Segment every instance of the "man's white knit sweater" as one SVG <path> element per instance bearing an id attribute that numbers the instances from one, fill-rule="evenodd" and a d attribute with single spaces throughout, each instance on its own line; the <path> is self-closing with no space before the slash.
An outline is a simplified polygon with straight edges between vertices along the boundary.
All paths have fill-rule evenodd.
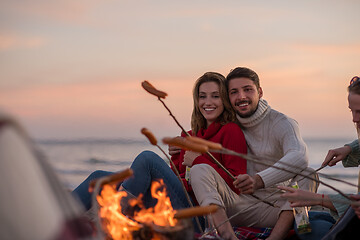
<path id="1" fill-rule="evenodd" d="M 299 172 L 308 167 L 308 158 L 306 145 L 300 135 L 298 125 L 296 121 L 277 111 L 272 109 L 265 100 L 260 99 L 258 107 L 255 113 L 251 116 L 247 118 L 242 118 L 237 115 L 237 117 L 242 126 L 248 146 L 248 153 L 255 155 L 259 160 L 266 161 L 280 167 Z M 247 173 L 252 176 L 258 174 L 262 179 L 266 188 L 278 183 L 286 181 L 295 176 L 295 174 L 290 173 L 280 170 L 262 165 L 248 162 Z M 295 166 L 294 168 L 281 164 L 281 162 Z"/>

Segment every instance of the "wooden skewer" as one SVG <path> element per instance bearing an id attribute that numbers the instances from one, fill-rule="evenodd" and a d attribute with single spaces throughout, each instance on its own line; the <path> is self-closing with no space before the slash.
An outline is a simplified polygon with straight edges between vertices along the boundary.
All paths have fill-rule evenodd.
<path id="1" fill-rule="evenodd" d="M 174 163 L 171 159 L 165 152 L 157 143 L 157 139 L 155 137 L 152 133 L 152 132 L 145 128 L 144 127 L 141 131 L 141 133 L 145 135 L 147 137 L 151 144 L 157 146 L 160 151 L 164 154 L 169 161 L 174 171 L 180 182 L 184 193 L 186 197 L 190 207 L 192 208 L 194 207 L 186 188 L 185 187 L 180 175 Z M 200 222 L 197 216 L 195 216 L 195 220 L 197 224 L 200 231 L 203 232 Z"/>
<path id="2" fill-rule="evenodd" d="M 186 218 L 190 218 L 196 216 L 203 216 L 212 213 L 216 212 L 219 208 L 219 206 L 215 205 L 210 205 L 208 206 L 201 206 L 177 210 L 174 216 L 174 218 L 181 219 Z"/>
<path id="3" fill-rule="evenodd" d="M 133 172 L 130 168 L 123 171 L 107 176 L 103 181 L 101 185 L 102 186 L 106 185 L 104 184 L 109 184 L 116 183 L 120 182 L 128 178 L 133 175 Z M 89 185 L 89 192 L 93 192 L 97 179 L 93 180 L 92 180 Z"/>
<path id="4" fill-rule="evenodd" d="M 308 175 L 297 172 L 281 167 L 279 167 L 269 163 L 263 162 L 255 158 L 248 155 L 243 154 L 224 148 L 219 152 L 222 152 L 224 154 L 228 154 L 238 156 L 243 158 L 249 161 L 253 162 L 280 170 L 290 173 L 296 174 L 300 176 L 302 176 L 315 181 L 321 183 L 326 186 L 332 189 L 340 194 L 344 197 L 348 199 L 350 199 L 348 196 L 338 189 L 320 180 L 315 178 Z"/>

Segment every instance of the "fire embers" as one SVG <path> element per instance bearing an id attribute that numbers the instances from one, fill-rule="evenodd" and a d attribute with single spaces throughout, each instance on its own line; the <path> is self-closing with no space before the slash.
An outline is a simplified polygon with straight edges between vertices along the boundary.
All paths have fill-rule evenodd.
<path id="1" fill-rule="evenodd" d="M 112 239 L 116 240 L 121 239 L 129 240 L 133 239 L 192 239 L 194 235 L 191 222 L 190 220 L 190 224 L 184 224 L 189 221 L 181 221 L 174 218 L 176 211 L 172 208 L 170 200 L 167 195 L 165 186 L 162 180 L 158 182 L 156 181 L 152 182 L 151 191 L 153 198 L 157 199 L 157 204 L 152 208 L 145 209 L 141 201 L 141 196 L 129 200 L 128 204 L 124 204 L 123 198 L 126 198 L 127 194 L 125 191 L 118 191 L 109 185 L 104 185 L 101 195 L 97 196 L 97 200 L 100 206 L 100 210 L 99 212 L 104 232 Z M 136 210 L 131 217 L 124 215 L 124 208 L 129 206 L 133 207 L 135 206 L 140 208 Z M 184 228 L 191 229 L 191 238 L 184 238 Z M 176 232 L 180 232 L 178 234 L 180 238 L 176 238 Z M 167 235 L 171 234 L 170 238 Z"/>

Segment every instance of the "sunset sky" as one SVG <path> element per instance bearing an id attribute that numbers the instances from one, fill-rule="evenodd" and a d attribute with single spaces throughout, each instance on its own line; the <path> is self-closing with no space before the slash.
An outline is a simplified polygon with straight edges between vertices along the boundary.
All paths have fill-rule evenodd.
<path id="1" fill-rule="evenodd" d="M 158 137 L 178 135 L 180 131 L 160 102 L 141 88 L 141 82 L 146 79 L 169 95 L 165 102 L 185 128 L 189 130 L 192 107 L 192 89 L 194 81 L 206 71 L 216 71 L 226 75 L 232 69 L 238 66 L 250 67 L 259 74 L 265 98 L 274 109 L 281 111 L 298 121 L 302 135 L 306 137 L 351 138 L 356 136 L 348 107 L 346 87 L 353 75 L 360 75 L 360 0 L 335 1 L 331 0 L 277 1 L 217 1 L 213 0 L 185 1 L 154 0 L 150 1 L 90 0 L 33 0 L 0 1 L 0 108 L 18 118 L 33 137 L 38 139 L 51 138 L 65 139 L 94 137 L 105 138 L 130 138 L 141 139 L 140 128 L 147 127 Z"/>

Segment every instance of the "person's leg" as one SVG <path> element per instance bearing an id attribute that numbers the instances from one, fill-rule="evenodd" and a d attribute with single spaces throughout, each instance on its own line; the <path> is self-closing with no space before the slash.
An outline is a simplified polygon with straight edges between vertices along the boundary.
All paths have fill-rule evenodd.
<path id="1" fill-rule="evenodd" d="M 113 174 L 113 172 L 99 170 L 95 170 L 97 171 L 92 172 L 79 186 L 72 191 L 72 195 L 76 198 L 80 200 L 81 204 L 82 202 L 86 210 L 88 210 L 91 208 L 92 204 L 92 194 L 88 191 L 90 182 L 95 179 Z"/>
<path id="2" fill-rule="evenodd" d="M 210 165 L 204 164 L 200 164 L 192 166 L 190 173 L 190 179 L 193 190 L 198 201 L 201 206 L 215 205 L 220 206 L 216 213 L 211 214 L 210 221 L 212 225 L 216 227 L 221 237 L 226 240 L 237 239 L 237 238 L 229 221 L 226 213 L 224 199 L 227 191 L 232 191 L 231 189 L 226 191 L 227 185 L 225 182 L 217 172 Z"/>
<path id="3" fill-rule="evenodd" d="M 302 234 L 298 234 L 296 225 L 294 222 L 294 228 L 297 235 L 300 239 L 305 240 L 315 240 L 322 239 L 329 231 L 335 222 L 335 221 L 330 214 L 326 212 L 310 211 L 309 213 L 309 217 L 311 228 L 311 232 L 309 233 Z"/>
<path id="4" fill-rule="evenodd" d="M 151 185 L 152 181 L 156 180 L 163 179 L 165 185 L 173 207 L 175 209 L 187 208 L 189 205 L 185 194 L 182 187 L 181 183 L 178 178 L 168 165 L 163 159 L 153 152 L 149 151 L 144 151 L 138 155 L 132 163 L 131 168 L 134 172 L 134 176 L 128 179 L 123 182 L 122 187 L 133 195 L 137 197 L 139 194 L 143 194 L 143 202 L 146 207 L 152 207 L 156 204 L 156 200 L 152 198 L 151 193 Z"/>
<path id="5" fill-rule="evenodd" d="M 176 175 L 162 158 L 156 154 L 150 151 L 144 151 L 138 155 L 132 163 L 131 168 L 134 172 L 134 176 L 124 181 L 122 187 L 128 192 L 137 197 L 140 194 L 144 194 L 142 199 L 146 208 L 152 207 L 156 204 L 156 200 L 151 197 L 151 182 L 158 179 L 163 179 L 169 197 L 173 208 L 178 209 L 186 208 L 190 207 L 185 193 L 181 183 Z M 194 217 L 192 220 L 196 232 L 200 232 L 200 231 Z M 203 228 L 204 224 L 204 218 L 199 217 L 201 227 Z"/>

